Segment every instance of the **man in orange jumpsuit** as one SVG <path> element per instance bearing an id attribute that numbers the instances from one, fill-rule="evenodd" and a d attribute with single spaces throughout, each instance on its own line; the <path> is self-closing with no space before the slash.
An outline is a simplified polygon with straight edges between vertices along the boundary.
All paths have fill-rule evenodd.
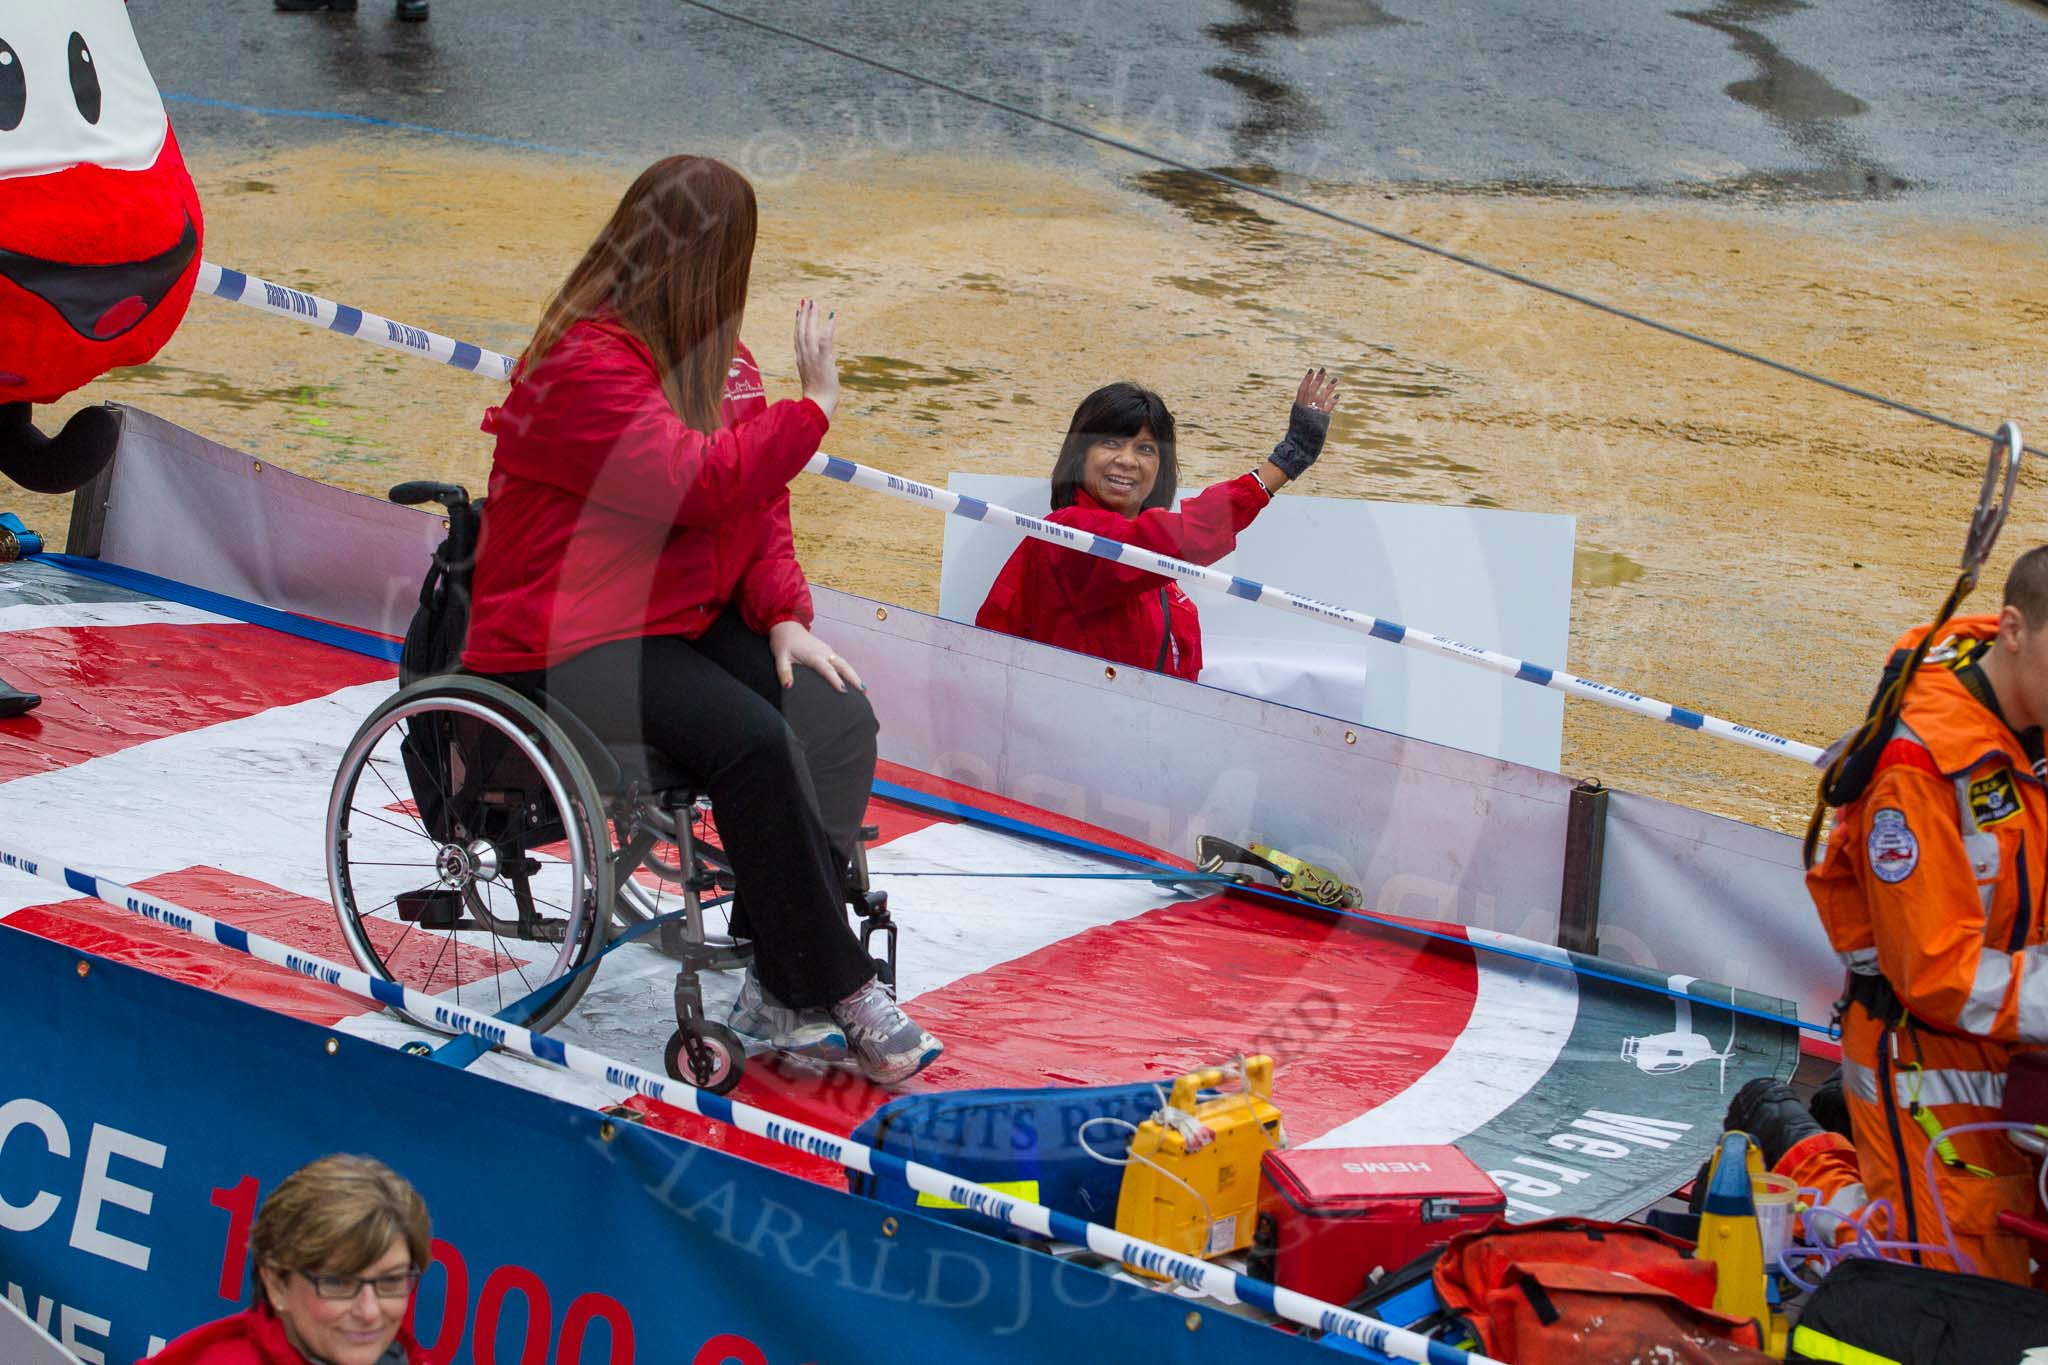
<path id="1" fill-rule="evenodd" d="M 2048 545 L 2028 551 L 2012 566 L 1999 614 L 1955 618 L 1940 627 L 1862 794 L 1839 810 L 1825 856 L 1806 879 L 1831 941 L 1851 973 L 1843 1024 L 1843 1088 L 1854 1134 L 1853 1154 L 1832 1134 L 1805 1135 L 1775 1165 L 1846 1211 L 1862 1196 L 1892 1203 L 1891 1239 L 1957 1247 L 1977 1273 L 2028 1284 L 2030 1246 L 1996 1226 L 1999 1210 L 2029 1211 L 2035 1202 L 2033 1165 L 2001 1132 L 1967 1134 L 1939 1144 L 1930 1190 L 1924 1153 L 1941 1130 L 1997 1119 L 2012 1054 L 2048 1042 L 2048 792 L 2040 726 L 2048 719 Z M 1930 1252 L 1915 1256 L 1925 1264 L 1956 1269 L 1953 1257 Z M 1912 650 L 1924 631 L 1915 629 L 1894 650 Z"/>

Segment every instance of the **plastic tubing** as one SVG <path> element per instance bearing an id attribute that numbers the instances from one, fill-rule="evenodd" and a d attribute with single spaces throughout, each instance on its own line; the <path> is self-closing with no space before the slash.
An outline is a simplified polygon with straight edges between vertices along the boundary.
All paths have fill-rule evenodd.
<path id="1" fill-rule="evenodd" d="M 1821 1205 L 1818 1189 L 1802 1188 L 1801 1195 L 1812 1197 L 1802 1219 L 1802 1234 L 1808 1239 L 1793 1245 L 1780 1255 L 1777 1268 L 1806 1293 L 1818 1288 L 1818 1281 L 1809 1284 L 1793 1267 L 1794 1260 L 1803 1263 L 1819 1260 L 1830 1270 L 1843 1260 L 1853 1258 L 1882 1259 L 1889 1253 L 1930 1252 L 1948 1254 L 1945 1246 L 1878 1238 L 1868 1228 L 1881 1212 L 1888 1227 L 1892 1210 L 1891 1200 L 1873 1200 L 1851 1215 Z M 1853 1230 L 1849 1245 L 1820 1241 L 1812 1220 L 1818 1217 L 1833 1219 Z"/>
<path id="2" fill-rule="evenodd" d="M 2037 1125 L 2011 1121 L 1998 1120 L 1963 1124 L 1941 1130 L 1930 1139 L 1922 1157 L 1923 1171 L 1934 1201 L 1945 1245 L 1939 1248 L 1953 1259 L 1958 1269 L 1966 1273 L 1976 1273 L 1974 1260 L 1961 1252 L 1952 1228 L 1941 1187 L 1935 1178 L 1935 1164 L 1940 1144 L 1952 1136 L 1979 1132 L 1998 1131 L 2036 1132 Z M 2048 1193 L 2044 1193 L 2044 1177 L 2048 1177 L 2048 1165 L 2042 1165 L 2043 1176 L 2037 1176 L 2036 1191 L 2048 1204 Z"/>

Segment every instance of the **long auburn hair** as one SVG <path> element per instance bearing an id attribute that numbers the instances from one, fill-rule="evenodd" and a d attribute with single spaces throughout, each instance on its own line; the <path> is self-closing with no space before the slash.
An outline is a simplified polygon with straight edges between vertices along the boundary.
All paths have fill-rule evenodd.
<path id="1" fill-rule="evenodd" d="M 1175 420 L 1159 394 L 1132 382 L 1115 382 L 1091 392 L 1076 409 L 1054 466 L 1051 478 L 1051 506 L 1055 511 L 1072 505 L 1081 486 L 1087 450 L 1107 437 L 1130 438 L 1149 427 L 1161 453 L 1156 481 L 1141 510 L 1171 507 L 1177 492 L 1178 471 Z"/>
<path id="2" fill-rule="evenodd" d="M 534 374 L 560 339 L 575 324 L 608 309 L 650 349 L 668 401 L 687 426 L 704 433 L 717 430 L 727 372 L 736 352 L 757 232 L 757 208 L 753 188 L 743 175 L 725 163 L 708 157 L 677 154 L 651 164 L 628 189 L 609 220 L 546 307 L 520 364 L 520 377 Z"/>

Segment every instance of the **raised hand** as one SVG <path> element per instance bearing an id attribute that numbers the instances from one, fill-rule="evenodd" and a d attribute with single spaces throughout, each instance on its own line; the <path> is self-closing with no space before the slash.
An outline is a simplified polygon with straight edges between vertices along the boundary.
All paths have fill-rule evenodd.
<path id="1" fill-rule="evenodd" d="M 1293 403 L 1326 414 L 1333 410 L 1338 396 L 1338 387 L 1336 379 L 1328 376 L 1325 369 L 1317 368 L 1307 372 L 1296 393 Z"/>
<path id="2" fill-rule="evenodd" d="M 1270 465 L 1291 480 L 1299 478 L 1317 459 L 1323 446 L 1338 392 L 1336 381 L 1320 368 L 1308 372 L 1299 386 L 1291 408 L 1287 433 L 1271 454 Z"/>
<path id="3" fill-rule="evenodd" d="M 815 301 L 806 299 L 800 303 L 796 318 L 794 347 L 802 394 L 817 404 L 829 421 L 833 418 L 840 393 L 834 345 L 835 321 L 832 313 L 819 320 Z"/>

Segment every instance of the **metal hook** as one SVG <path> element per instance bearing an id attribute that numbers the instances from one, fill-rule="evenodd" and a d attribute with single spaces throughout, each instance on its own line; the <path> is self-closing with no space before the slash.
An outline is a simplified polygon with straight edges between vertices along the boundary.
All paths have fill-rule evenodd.
<path id="1" fill-rule="evenodd" d="M 1981 567 L 1987 559 L 2009 514 L 2024 446 L 2017 423 L 2009 420 L 2000 425 L 1992 440 L 1984 479 L 1965 545 L 1961 566 L 1967 585 L 1974 588 Z M 2005 458 L 2001 490 L 2001 455 Z"/>

